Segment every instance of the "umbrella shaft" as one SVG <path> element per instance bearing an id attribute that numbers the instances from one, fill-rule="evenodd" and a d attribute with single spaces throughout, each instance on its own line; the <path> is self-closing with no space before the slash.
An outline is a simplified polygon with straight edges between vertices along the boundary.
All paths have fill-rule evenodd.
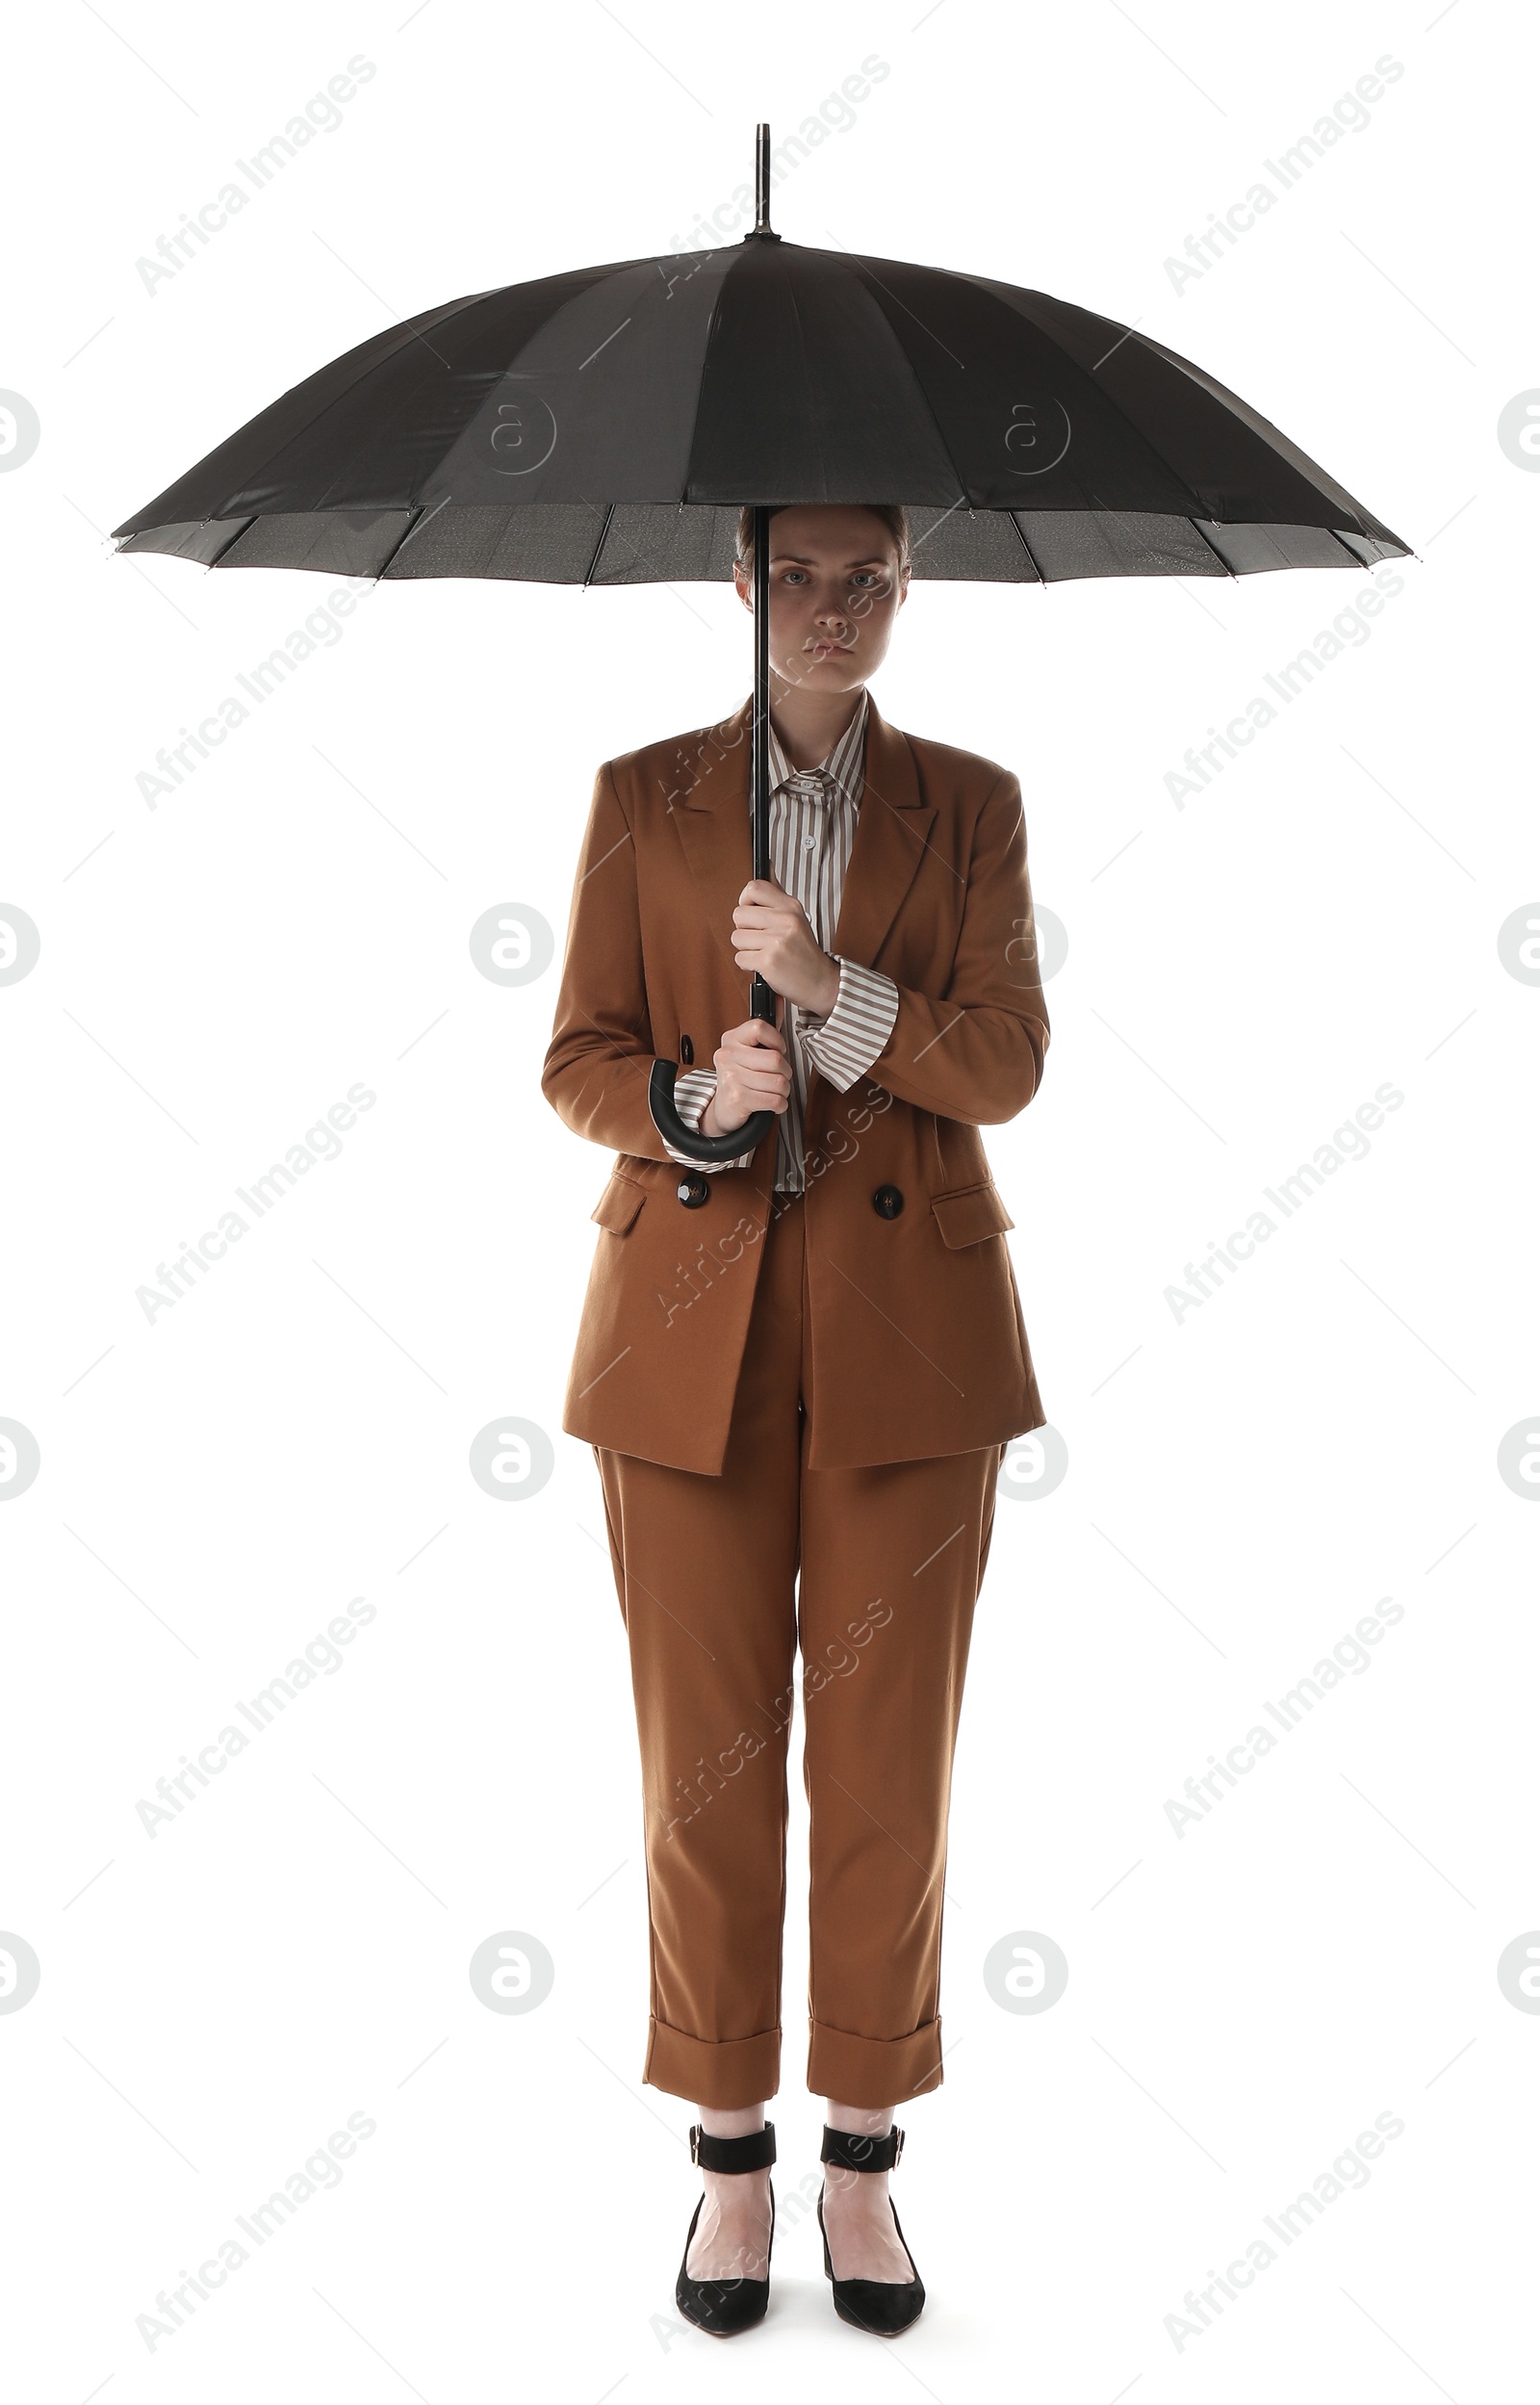
<path id="1" fill-rule="evenodd" d="M 769 812 L 769 536 L 770 507 L 754 506 L 754 636 L 755 673 L 751 741 L 752 843 L 753 875 L 758 880 L 770 876 Z M 774 991 L 757 971 L 751 982 L 750 1016 L 774 1024 L 776 996 Z"/>

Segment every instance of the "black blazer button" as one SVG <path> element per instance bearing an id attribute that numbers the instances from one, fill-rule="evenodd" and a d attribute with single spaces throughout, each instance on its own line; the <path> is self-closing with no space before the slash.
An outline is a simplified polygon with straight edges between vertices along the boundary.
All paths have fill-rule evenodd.
<path id="1" fill-rule="evenodd" d="M 701 1207 L 709 1200 L 710 1190 L 709 1179 L 701 1173 L 691 1172 L 680 1181 L 677 1190 L 680 1202 L 687 1208 Z"/>
<path id="2" fill-rule="evenodd" d="M 875 1189 L 872 1199 L 874 1209 L 885 1219 L 895 1219 L 904 1209 L 904 1195 L 896 1185 L 886 1183 Z"/>
<path id="3" fill-rule="evenodd" d="M 681 1061 L 687 1067 L 693 1063 L 693 1044 L 689 1035 L 685 1033 L 680 1036 L 680 1049 Z"/>

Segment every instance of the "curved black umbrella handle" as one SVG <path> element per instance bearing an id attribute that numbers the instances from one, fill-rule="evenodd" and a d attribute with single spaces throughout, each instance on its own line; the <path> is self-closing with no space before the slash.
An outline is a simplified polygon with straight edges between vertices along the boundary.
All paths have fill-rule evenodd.
<path id="1" fill-rule="evenodd" d="M 677 1071 L 674 1061 L 658 1057 L 654 1060 L 649 1082 L 649 1106 L 654 1125 L 667 1141 L 698 1160 L 722 1165 L 757 1148 L 773 1124 L 776 1114 L 767 1110 L 753 1113 L 740 1128 L 713 1137 L 689 1126 L 679 1117 L 673 1100 Z M 750 1016 L 775 1023 L 775 991 L 756 972 L 751 984 Z"/>
<path id="2" fill-rule="evenodd" d="M 704 1134 L 686 1125 L 677 1114 L 673 1100 L 677 1071 L 674 1061 L 658 1057 L 654 1060 L 649 1082 L 649 1102 L 652 1119 L 659 1133 L 679 1150 L 705 1163 L 725 1164 L 755 1149 L 774 1123 L 775 1114 L 767 1110 L 754 1113 L 740 1129 L 717 1136 Z"/>

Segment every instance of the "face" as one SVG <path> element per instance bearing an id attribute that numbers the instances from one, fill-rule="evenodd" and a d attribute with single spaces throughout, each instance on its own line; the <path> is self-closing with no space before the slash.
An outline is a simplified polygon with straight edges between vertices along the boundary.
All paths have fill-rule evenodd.
<path id="1" fill-rule="evenodd" d="M 770 522 L 770 650 L 772 676 L 784 685 L 813 693 L 854 692 L 866 684 L 886 655 L 897 612 L 908 593 L 909 570 L 900 567 L 897 543 L 881 520 L 860 505 L 803 505 L 777 509 Z M 740 562 L 733 573 L 740 599 L 752 608 L 752 581 Z"/>

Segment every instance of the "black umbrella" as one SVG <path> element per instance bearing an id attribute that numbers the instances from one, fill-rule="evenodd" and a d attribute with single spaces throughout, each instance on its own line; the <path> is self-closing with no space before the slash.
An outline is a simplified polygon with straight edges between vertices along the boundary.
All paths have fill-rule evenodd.
<path id="1" fill-rule="evenodd" d="M 741 245 L 578 270 L 450 301 L 372 338 L 290 390 L 114 533 L 122 552 L 161 552 L 218 567 L 295 567 L 394 581 L 456 575 L 599 585 L 731 578 L 739 505 L 755 505 L 755 684 L 751 757 L 753 873 L 769 876 L 768 517 L 774 505 L 901 502 L 910 511 L 916 577 L 1040 582 L 1096 576 L 1238 576 L 1270 569 L 1371 565 L 1409 548 L 1272 426 L 1200 369 L 1143 334 L 1043 294 L 975 275 L 789 245 L 769 229 L 769 128 L 757 128 L 757 223 Z M 768 1111 L 713 1139 L 684 1125 L 673 1108 L 675 1063 L 655 1059 L 650 1078 L 651 1116 L 669 1142 L 704 1160 L 728 1161 L 757 1145 L 774 1122 Z M 776 996 L 757 973 L 749 1009 L 773 1024 Z"/>

